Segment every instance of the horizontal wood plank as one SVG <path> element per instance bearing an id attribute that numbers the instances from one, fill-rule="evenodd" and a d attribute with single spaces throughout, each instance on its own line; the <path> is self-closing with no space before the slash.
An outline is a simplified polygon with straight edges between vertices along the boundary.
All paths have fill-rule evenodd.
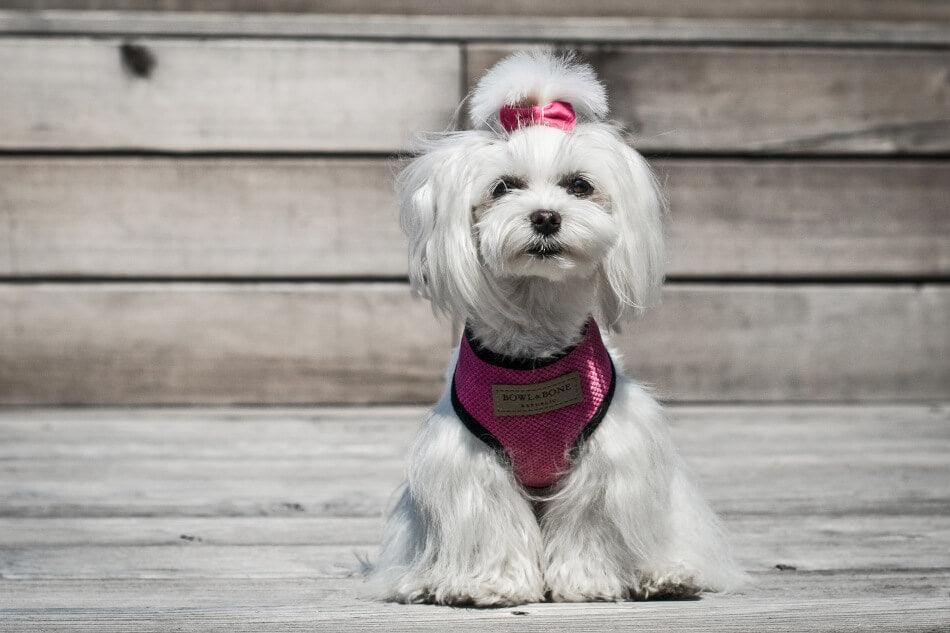
<path id="1" fill-rule="evenodd" d="M 20 38 L 0 41 L 0 81 L 11 88 L 0 94 L 0 149 L 141 149 L 187 151 L 392 151 L 404 149 L 412 132 L 440 131 L 449 123 L 459 96 L 459 51 L 455 45 L 320 42 L 316 41 L 139 39 L 136 43 L 150 50 L 157 61 L 150 78 L 135 77 L 122 68 L 118 39 Z M 945 115 L 950 88 L 942 79 L 950 67 L 950 51 L 931 51 L 610 47 L 586 50 L 611 90 L 615 116 L 636 130 L 642 150 L 659 151 L 806 153 L 942 153 L 950 148 L 950 119 Z M 467 70 L 470 82 L 511 47 L 470 46 Z M 378 116 L 377 103 L 387 103 L 386 116 Z"/>
<path id="2" fill-rule="evenodd" d="M 414 615 L 420 624 L 427 620 L 456 616 L 462 620 L 491 615 L 510 617 L 511 609 L 471 610 L 425 606 L 406 607 L 379 604 L 361 598 L 361 578 L 312 579 L 302 582 L 296 578 L 264 578 L 96 579 L 96 591 L 88 591 L 89 580 L 62 578 L 12 580 L 1 583 L 14 606 L 24 610 L 37 610 L 59 606 L 79 610 L 90 610 L 84 615 L 106 617 L 144 600 L 158 608 L 201 610 L 230 605 L 239 609 L 258 604 L 262 606 L 313 604 L 337 608 L 347 607 L 353 616 L 375 616 L 407 609 L 404 617 Z M 792 570 L 772 570 L 754 573 L 755 585 L 735 595 L 735 603 L 726 595 L 706 594 L 698 604 L 706 608 L 724 602 L 739 604 L 760 601 L 762 605 L 792 594 L 799 599 L 832 598 L 876 598 L 879 602 L 884 588 L 889 599 L 916 597 L 941 598 L 950 581 L 950 572 L 938 569 L 872 570 L 809 573 Z M 516 609 L 554 617 L 561 615 L 579 616 L 590 609 L 619 609 L 613 614 L 620 615 L 633 609 L 648 611 L 663 604 L 659 601 L 633 604 L 538 604 Z M 4 612 L 0 604 L 0 615 L 17 613 L 12 608 Z M 682 608 L 694 604 L 688 601 L 679 603 Z"/>
<path id="3" fill-rule="evenodd" d="M 950 214 L 946 210 L 950 194 L 950 163 L 933 162 L 761 161 L 655 160 L 655 168 L 668 193 L 671 210 L 671 261 L 668 274 L 707 277 L 726 276 L 804 276 L 829 277 L 856 275 L 944 275 L 950 272 Z"/>
<path id="4" fill-rule="evenodd" d="M 891 20 L 950 20 L 950 10 L 941 1 L 925 0 L 840 0 L 830 3 L 819 0 L 760 0 L 756 2 L 737 2 L 730 0 L 595 0 L 585 3 L 583 10 L 568 0 L 552 0 L 544 3 L 544 15 L 566 16 L 654 16 L 713 18 L 781 18 Z M 429 0 L 275 0 L 263 3 L 258 0 L 4 0 L 4 7 L 23 9 L 70 9 L 201 11 L 293 12 L 318 12 L 322 14 L 479 15 L 536 16 L 538 12 L 537 0 L 449 0 L 434 4 Z"/>
<path id="5" fill-rule="evenodd" d="M 46 158 L 42 159 L 0 159 L 0 215 L 8 228 L 8 238 L 0 244 L 0 268 L 3 274 L 153 276 L 404 276 L 406 272 L 406 244 L 399 229 L 392 189 L 393 164 L 386 160 L 334 159 L 204 159 Z"/>
<path id="6" fill-rule="evenodd" d="M 40 552 L 77 547 L 90 551 L 95 547 L 162 548 L 181 549 L 199 547 L 279 547 L 288 551 L 292 547 L 322 547 L 347 560 L 350 548 L 373 553 L 382 536 L 383 521 L 379 517 L 357 518 L 323 517 L 318 518 L 258 517 L 172 517 L 124 518 L 0 518 L 0 548 L 21 550 L 28 556 L 40 556 Z M 950 518 L 943 516 L 877 516 L 777 515 L 759 516 L 750 514 L 726 517 L 727 530 L 741 538 L 740 557 L 744 568 L 763 572 L 781 563 L 802 571 L 860 569 L 950 568 Z M 38 566 L 20 562 L 21 574 L 52 576 L 53 564 L 46 566 L 46 574 Z M 115 572 L 144 572 L 127 566 L 120 569 L 102 569 L 102 576 L 114 577 Z M 157 556 L 181 558 L 188 552 L 153 553 Z M 894 543 L 914 542 L 913 548 L 894 547 Z M 56 576 L 73 576 L 69 569 L 60 569 Z"/>
<path id="7" fill-rule="evenodd" d="M 354 577 L 361 573 L 360 558 L 372 558 L 376 552 L 376 543 L 357 546 L 286 545 L 246 545 L 228 546 L 183 541 L 173 546 L 127 546 L 123 545 L 50 547 L 37 546 L 5 548 L 0 570 L 3 580 L 24 580 L 68 578 L 95 580 L 101 578 L 143 579 L 210 578 L 259 579 L 268 578 L 329 579 Z M 899 555 L 876 556 L 870 548 L 853 545 L 848 537 L 843 535 L 833 543 L 814 542 L 815 551 L 805 553 L 809 543 L 794 543 L 764 559 L 744 557 L 741 562 L 748 570 L 765 571 L 779 564 L 788 564 L 802 571 L 821 572 L 845 570 L 855 571 L 866 570 L 869 563 L 879 570 L 912 568 L 931 569 L 946 569 L 947 556 L 937 552 L 936 547 L 919 556 L 902 547 Z M 911 538 L 916 534 L 910 526 L 906 532 L 889 538 L 876 537 L 879 548 L 897 539 Z M 761 539 L 751 538 L 751 548 L 762 549 Z M 768 534 L 766 547 L 774 547 L 776 534 Z M 804 558 L 789 558 L 787 553 L 797 549 Z M 856 538 L 866 535 L 866 531 L 852 531 L 851 535 Z M 935 546 L 948 546 L 950 541 L 943 537 Z M 801 568 L 787 561 L 798 562 Z M 804 536 L 814 536 L 806 531 Z"/>
<path id="8" fill-rule="evenodd" d="M 71 285 L 67 284 L 9 285 L 0 289 L 0 346 L 5 350 L 0 371 L 0 401 L 10 404 L 42 400 L 121 402 L 375 402 L 425 400 L 436 391 L 436 379 L 449 355 L 450 328 L 438 326 L 427 304 L 412 300 L 403 284 L 251 284 Z"/>
<path id="9" fill-rule="evenodd" d="M 292 458 L 237 460 L 117 459 L 98 466 L 86 460 L 65 460 L 40 472 L 24 463 L 5 463 L 0 468 L 5 480 L 0 481 L 1 516 L 11 518 L 43 518 L 81 516 L 92 518 L 181 516 L 185 517 L 248 516 L 293 517 L 314 516 L 345 517 L 380 517 L 405 475 L 405 450 L 396 457 L 325 459 L 323 465 Z M 818 458 L 796 453 L 768 459 L 736 459 L 733 464 L 720 464 L 699 456 L 689 459 L 716 510 L 729 515 L 760 514 L 777 522 L 789 514 L 896 515 L 923 517 L 945 514 L 950 497 L 944 485 L 949 475 L 944 456 L 916 453 L 912 464 L 900 464 L 878 451 L 870 461 L 848 454 L 849 477 L 828 483 L 840 475 L 840 466 L 827 457 Z M 776 491 L 777 480 L 784 488 Z"/>
<path id="10" fill-rule="evenodd" d="M 718 152 L 821 153 L 854 152 L 884 154 L 946 151 L 950 145 L 950 121 L 946 106 L 950 101 L 950 85 L 944 79 L 950 69 L 950 51 L 879 51 L 857 50 L 667 48 L 606 47 L 581 49 L 606 84 L 613 108 L 612 115 L 635 131 L 638 146 L 644 150 L 688 152 L 698 150 Z M 467 57 L 468 84 L 473 86 L 484 70 L 516 49 L 511 46 L 471 45 Z"/>
<path id="11" fill-rule="evenodd" d="M 150 40 L 135 43 L 154 59 L 154 68 L 137 76 L 123 56 L 120 39 L 23 39 L 0 41 L 0 149 L 219 150 L 286 150 L 388 152 L 404 149 L 411 134 L 420 130 L 441 130 L 449 123 L 459 99 L 460 56 L 457 45 L 257 40 Z"/>
<path id="12" fill-rule="evenodd" d="M 196 460 L 289 458 L 313 461 L 358 458 L 402 459 L 410 437 L 420 424 L 429 406 L 318 407 L 108 408 L 0 408 L 0 460 L 96 460 L 121 456 L 134 460 Z M 950 451 L 950 408 L 945 404 L 829 404 L 825 405 L 779 404 L 671 404 L 667 408 L 667 418 L 679 440 L 694 456 L 753 459 L 748 454 L 779 450 L 815 457 L 846 453 L 858 456 L 871 452 L 886 453 L 889 446 L 906 460 L 912 455 L 938 455 Z M 747 433 L 748 428 L 757 428 L 752 436 Z"/>
<path id="13" fill-rule="evenodd" d="M 654 385 L 664 398 L 693 400 L 908 400 L 946 397 L 950 383 L 950 332 L 942 325 L 950 320 L 950 288 L 943 286 L 897 287 L 855 286 L 710 286 L 679 286 L 664 295 L 663 305 L 627 330 L 621 345 L 633 374 Z"/>
<path id="14" fill-rule="evenodd" d="M 437 323 L 424 302 L 413 300 L 404 284 L 338 284 L 204 283 L 106 284 L 0 284 L 0 402 L 8 404 L 53 403 L 315 403 L 426 402 L 438 394 L 452 338 L 449 325 Z M 662 305 L 617 340 L 632 375 L 655 386 L 664 398 L 692 400 L 907 400 L 945 398 L 950 378 L 950 338 L 944 325 L 950 318 L 950 290 L 942 286 L 682 285 L 670 285 Z"/>
<path id="15" fill-rule="evenodd" d="M 7 238 L 0 242 L 0 276 L 228 277 L 275 276 L 405 276 L 406 270 L 405 240 L 398 229 L 391 177 L 400 164 L 382 159 L 260 159 L 0 158 L 0 224 L 5 224 Z M 672 201 L 670 274 L 697 277 L 736 276 L 884 276 L 918 278 L 950 275 L 950 216 L 943 207 L 950 196 L 950 163 L 906 161 L 760 161 L 672 160 L 653 161 Z"/>
<path id="16" fill-rule="evenodd" d="M 596 16 L 587 4 L 582 15 L 562 16 L 554 11 L 531 15 L 461 14 L 442 15 L 382 14 L 319 14 L 182 12 L 41 10 L 37 11 L 0 11 L 0 35 L 70 35 L 256 37 L 403 39 L 446 41 L 592 42 L 673 44 L 678 43 L 808 45 L 857 45 L 881 47 L 942 46 L 950 45 L 950 25 L 937 20 L 924 21 L 924 15 L 912 16 L 916 21 L 874 19 L 864 12 L 859 20 L 782 18 L 763 19 L 742 16 L 723 19 L 721 13 L 713 20 L 701 17 Z"/>
<path id="17" fill-rule="evenodd" d="M 146 557 L 180 561 L 194 555 L 194 548 L 213 548 L 201 551 L 200 556 L 232 559 L 235 548 L 260 548 L 243 550 L 264 556 L 275 551 L 278 558 L 295 553 L 324 557 L 324 569 L 345 570 L 354 550 L 373 556 L 381 538 L 383 522 L 379 517 L 359 518 L 216 517 L 212 518 L 0 518 L 0 547 L 18 554 L 0 572 L 8 579 L 67 577 L 96 573 L 100 577 L 141 577 L 149 568 Z M 783 563 L 802 571 L 855 570 L 866 569 L 950 568 L 950 518 L 939 516 L 804 516 L 791 514 L 780 516 L 740 515 L 726 519 L 727 530 L 741 538 L 740 560 L 745 569 L 763 572 Z M 124 548 L 127 556 L 69 567 L 68 561 L 90 556 L 98 548 Z M 169 564 L 163 566 L 170 576 L 183 577 Z M 894 543 L 914 541 L 914 548 L 894 547 Z M 257 568 L 274 570 L 277 560 Z M 226 570 L 214 567 L 215 577 Z M 136 551 L 137 561 L 127 553 Z"/>
<path id="18" fill-rule="evenodd" d="M 221 410 L 5 411 L 0 416 L 0 516 L 8 520 L 86 518 L 91 519 L 236 517 L 266 517 L 291 520 L 364 517 L 378 521 L 404 476 L 406 452 L 423 415 L 422 409 L 357 409 L 361 414 L 301 409 L 276 412 L 255 408 Z M 715 508 L 750 531 L 764 530 L 766 525 L 789 532 L 791 520 L 807 531 L 861 525 L 864 517 L 913 517 L 920 530 L 931 524 L 931 538 L 942 543 L 941 518 L 950 502 L 950 410 L 945 406 L 672 406 L 669 410 L 674 439 Z M 361 533 L 355 523 L 346 536 L 332 537 L 331 543 L 355 545 L 371 540 L 371 526 Z M 311 543 L 329 536 L 325 526 L 315 533 L 301 531 L 297 542 L 274 534 L 272 544 Z M 817 551 L 794 550 L 797 562 L 817 565 Z M 205 531 L 209 543 L 236 544 L 224 538 Z M 791 546 L 797 538 L 787 533 L 782 539 Z M 196 524 L 185 533 L 202 536 Z"/>
<path id="19" fill-rule="evenodd" d="M 0 572 L 3 578 L 18 579 L 67 577 L 93 579 L 98 578 L 284 578 L 315 579 L 343 578 L 358 574 L 359 563 L 353 547 L 295 546 L 218 546 L 202 544 L 189 550 L 184 548 L 128 546 L 91 547 L 17 548 L 5 550 Z"/>
<path id="20" fill-rule="evenodd" d="M 368 600 L 359 579 L 207 579 L 38 580 L 2 581 L 12 606 L 0 606 L 0 616 L 11 631 L 153 631 L 165 631 L 177 627 L 192 631 L 309 631 L 444 631 L 452 627 L 469 631 L 600 631 L 628 626 L 631 621 L 652 631 L 777 631 L 800 630 L 834 633 L 878 630 L 937 631 L 950 615 L 945 599 L 949 576 L 943 571 L 916 570 L 907 572 L 860 572 L 829 574 L 802 574 L 776 571 L 755 577 L 755 586 L 735 595 L 705 595 L 701 600 L 579 604 L 534 604 L 502 609 L 472 609 L 384 604 Z"/>

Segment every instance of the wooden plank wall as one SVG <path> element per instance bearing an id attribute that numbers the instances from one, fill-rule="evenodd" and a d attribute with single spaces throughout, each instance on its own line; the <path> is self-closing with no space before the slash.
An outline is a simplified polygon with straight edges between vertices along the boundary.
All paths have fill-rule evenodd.
<path id="1" fill-rule="evenodd" d="M 527 45 L 577 49 L 596 66 L 612 92 L 613 115 L 633 130 L 637 146 L 651 158 L 672 199 L 671 252 L 666 298 L 660 309 L 619 336 L 628 368 L 667 399 L 696 401 L 929 400 L 950 396 L 950 83 L 950 27 L 931 20 L 922 44 L 920 18 L 944 19 L 940 3 L 873 3 L 877 27 L 892 20 L 888 38 L 835 41 L 836 32 L 862 32 L 858 21 L 829 30 L 818 20 L 852 18 L 860 2 L 838 3 L 819 16 L 819 3 L 772 3 L 729 3 L 725 17 L 743 20 L 770 4 L 775 18 L 798 20 L 783 39 L 766 23 L 701 21 L 711 3 L 679 2 L 659 18 L 690 18 L 691 43 L 672 37 L 677 21 L 638 22 L 628 40 L 595 11 L 582 39 L 539 41 L 525 28 L 498 42 L 459 17 L 441 38 L 427 16 L 367 16 L 359 38 L 344 37 L 354 25 L 329 21 L 275 22 L 268 17 L 138 13 L 0 12 L 0 403 L 321 403 L 426 402 L 437 394 L 452 339 L 450 324 L 438 322 L 406 287 L 404 245 L 396 225 L 390 184 L 414 133 L 450 126 L 459 100 L 483 70 L 504 54 Z M 221 9 L 224 2 L 89 2 L 91 8 Z M 122 45 L 155 62 L 137 73 Z M 562 4 L 552 2 L 548 29 L 558 33 Z M 630 17 L 618 5 L 599 2 L 600 15 Z M 419 3 L 403 2 L 400 11 L 420 14 Z"/>
<path id="2" fill-rule="evenodd" d="M 178 11 L 299 12 L 316 12 L 325 14 L 472 15 L 538 16 L 540 5 L 545 16 L 574 17 L 579 13 L 577 3 L 570 0 L 519 0 L 387 0 L 240 0 L 2 0 L 0 6 L 13 9 L 72 9 Z M 950 6 L 939 0 L 807 0 L 590 0 L 583 5 L 583 15 L 599 17 L 647 16 L 665 18 L 732 18 L 874 20 L 915 20 L 950 19 Z"/>

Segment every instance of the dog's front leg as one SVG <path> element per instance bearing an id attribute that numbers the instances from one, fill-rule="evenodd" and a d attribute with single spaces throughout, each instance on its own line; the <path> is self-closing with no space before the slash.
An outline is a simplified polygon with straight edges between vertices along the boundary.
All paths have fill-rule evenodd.
<path id="1" fill-rule="evenodd" d="M 540 529 L 530 506 L 507 468 L 489 448 L 462 425 L 444 398 L 425 424 L 411 451 L 408 482 L 387 524 L 382 554 L 375 575 L 384 598 L 402 602 L 427 602 L 458 605 L 501 606 L 536 601 L 543 599 L 543 582 L 540 569 Z"/>
<path id="2" fill-rule="evenodd" d="M 621 378 L 609 413 L 578 454 L 558 493 L 550 501 L 541 521 L 544 544 L 543 564 L 545 579 L 554 601 L 614 600 L 651 597 L 686 598 L 694 596 L 701 590 L 727 590 L 742 583 L 745 577 L 732 558 L 717 518 L 694 488 L 671 442 L 660 407 L 640 386 Z"/>
<path id="3" fill-rule="evenodd" d="M 641 524 L 657 516 L 656 510 L 665 515 L 657 491 L 649 490 L 650 484 L 641 480 L 628 487 L 620 482 L 627 479 L 624 467 L 606 454 L 601 440 L 610 432 L 611 420 L 606 419 L 597 432 L 598 437 L 590 439 L 579 455 L 557 494 L 546 503 L 541 521 L 544 546 L 542 564 L 546 584 L 552 601 L 574 602 L 627 600 L 640 595 L 640 570 L 655 548 L 653 541 L 654 527 Z M 612 511 L 618 494 L 625 494 L 626 502 L 641 506 L 644 521 L 630 526 L 630 516 L 618 516 Z"/>
<path id="4" fill-rule="evenodd" d="M 656 402 L 627 379 L 620 378 L 610 411 L 598 428 L 581 448 L 559 490 L 547 504 L 542 519 L 544 547 L 543 565 L 546 584 L 554 601 L 620 600 L 643 597 L 655 562 L 664 548 L 670 532 L 670 482 L 673 469 L 672 450 Z"/>

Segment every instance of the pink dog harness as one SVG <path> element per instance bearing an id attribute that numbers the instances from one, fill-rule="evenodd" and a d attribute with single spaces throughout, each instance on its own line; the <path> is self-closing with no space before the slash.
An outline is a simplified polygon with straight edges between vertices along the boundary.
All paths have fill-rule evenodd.
<path id="1" fill-rule="evenodd" d="M 605 415 L 613 395 L 616 377 L 612 360 L 603 343 L 597 324 L 591 319 L 586 323 L 581 341 L 573 347 L 553 357 L 540 360 L 520 359 L 499 355 L 481 346 L 467 328 L 462 338 L 452 384 L 452 403 L 456 413 L 469 430 L 487 444 L 506 455 L 519 482 L 526 487 L 545 487 L 555 483 L 568 468 L 576 450 L 594 431 Z"/>

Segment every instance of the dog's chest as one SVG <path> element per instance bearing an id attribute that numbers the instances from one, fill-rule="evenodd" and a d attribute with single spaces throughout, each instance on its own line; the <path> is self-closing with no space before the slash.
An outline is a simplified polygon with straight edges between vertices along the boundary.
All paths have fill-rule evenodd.
<path id="1" fill-rule="evenodd" d="M 589 320 L 580 343 L 557 357 L 539 362 L 500 358 L 483 349 L 467 335 L 463 337 L 453 378 L 452 401 L 457 414 L 470 431 L 495 449 L 505 453 L 519 482 L 526 487 L 545 487 L 554 483 L 569 469 L 572 453 L 594 431 L 609 407 L 615 384 L 615 372 L 609 352 L 604 345 L 596 322 Z"/>

